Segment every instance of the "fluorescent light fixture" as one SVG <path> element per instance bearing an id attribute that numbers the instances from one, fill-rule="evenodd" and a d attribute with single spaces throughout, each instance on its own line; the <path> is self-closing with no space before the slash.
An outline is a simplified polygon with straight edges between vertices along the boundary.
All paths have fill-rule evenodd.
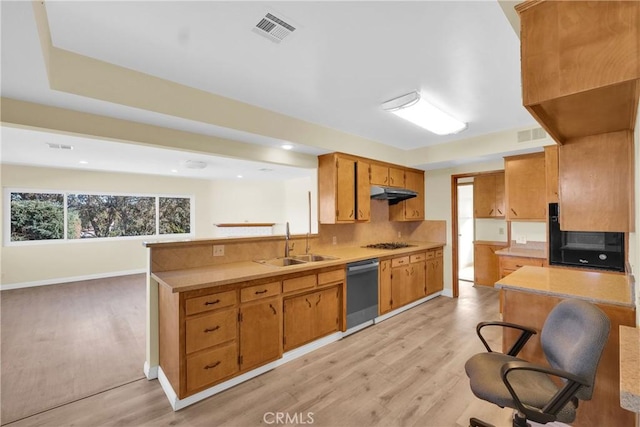
<path id="1" fill-rule="evenodd" d="M 467 124 L 456 119 L 432 105 L 422 98 L 419 92 L 415 91 L 410 93 L 388 101 L 382 104 L 383 109 L 434 133 L 440 135 L 454 134 L 462 131 L 467 128 Z"/>
<path id="2" fill-rule="evenodd" d="M 294 145 L 286 143 L 281 145 L 281 148 L 285 150 L 290 150 L 294 147 L 292 146 Z"/>

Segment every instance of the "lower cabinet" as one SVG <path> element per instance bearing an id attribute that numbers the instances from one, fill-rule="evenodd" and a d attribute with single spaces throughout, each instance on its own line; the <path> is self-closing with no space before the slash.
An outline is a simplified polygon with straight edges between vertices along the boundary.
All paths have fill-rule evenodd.
<path id="1" fill-rule="evenodd" d="M 499 256 L 495 254 L 496 251 L 506 248 L 506 243 L 501 245 L 497 245 L 489 243 L 480 243 L 476 242 L 474 245 L 474 282 L 476 285 L 489 286 L 493 287 L 496 281 L 497 281 L 501 278 L 499 270 Z"/>
<path id="2" fill-rule="evenodd" d="M 426 254 L 427 261 L 426 262 L 426 291 L 427 295 L 442 291 L 444 287 L 443 264 L 443 249 L 441 248 L 429 250 Z"/>
<path id="3" fill-rule="evenodd" d="M 329 288 L 285 298 L 283 303 L 284 317 L 284 333 L 283 342 L 285 352 L 332 333 L 340 330 L 340 321 L 342 310 L 341 286 L 334 286 Z"/>
<path id="4" fill-rule="evenodd" d="M 512 256 L 507 256 L 503 255 L 499 257 L 499 271 L 500 279 L 510 274 L 520 268 L 524 266 L 537 266 L 541 267 L 546 265 L 546 260 L 539 258 L 524 257 Z"/>
<path id="5" fill-rule="evenodd" d="M 282 354 L 282 348 L 280 344 L 282 340 L 282 320 L 281 299 L 277 297 L 251 303 L 241 306 L 239 318 L 240 342 L 240 354 L 239 361 L 241 370 L 247 370 L 280 358 Z"/>

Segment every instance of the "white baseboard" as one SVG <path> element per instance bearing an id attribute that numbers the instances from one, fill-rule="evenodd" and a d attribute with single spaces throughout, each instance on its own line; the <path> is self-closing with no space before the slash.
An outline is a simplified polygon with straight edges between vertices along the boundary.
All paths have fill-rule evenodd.
<path id="1" fill-rule="evenodd" d="M 81 281 L 98 279 L 137 274 L 146 273 L 146 268 L 141 269 L 129 270 L 122 271 L 99 273 L 95 274 L 69 277 L 65 277 L 50 279 L 29 282 L 25 282 L 9 284 L 0 284 L 0 291 L 24 288 L 40 286 L 60 284 Z"/>
<path id="2" fill-rule="evenodd" d="M 145 360 L 143 368 L 144 373 L 148 380 L 156 379 L 158 378 L 158 374 L 159 366 L 150 366 L 147 360 L 146 362 Z"/>
<path id="3" fill-rule="evenodd" d="M 444 296 L 448 297 L 453 298 L 453 290 L 449 288 L 446 288 L 440 293 Z"/>

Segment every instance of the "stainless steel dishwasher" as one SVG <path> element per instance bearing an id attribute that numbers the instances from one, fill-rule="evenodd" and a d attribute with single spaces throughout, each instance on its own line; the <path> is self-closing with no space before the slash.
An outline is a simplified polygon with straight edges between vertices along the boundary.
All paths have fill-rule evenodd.
<path id="1" fill-rule="evenodd" d="M 364 324 L 373 324 L 373 320 L 378 316 L 378 271 L 379 263 L 378 259 L 370 259 L 366 260 L 347 264 L 347 330 L 360 326 L 364 327 Z"/>

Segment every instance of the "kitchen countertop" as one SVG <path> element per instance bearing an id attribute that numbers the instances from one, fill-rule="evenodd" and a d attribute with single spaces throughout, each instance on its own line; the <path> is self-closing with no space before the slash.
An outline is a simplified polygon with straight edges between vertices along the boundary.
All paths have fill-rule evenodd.
<path id="1" fill-rule="evenodd" d="M 615 273 L 591 271 L 581 271 L 565 268 L 524 266 L 495 283 L 495 287 L 507 290 L 516 290 L 551 296 L 561 297 L 578 298 L 597 303 L 602 303 L 635 308 L 634 290 L 631 276 Z"/>
<path id="2" fill-rule="evenodd" d="M 640 413 L 640 329 L 621 325 L 620 330 L 620 404 L 622 408 L 635 412 Z"/>
<path id="3" fill-rule="evenodd" d="M 523 257 L 545 259 L 547 258 L 547 253 L 546 244 L 543 242 L 531 242 L 528 244 L 513 244 L 513 242 L 509 247 L 495 251 L 496 255 L 503 256 L 508 256 Z"/>
<path id="4" fill-rule="evenodd" d="M 384 259 L 445 246 L 440 242 L 407 242 L 415 246 L 404 248 L 389 250 L 358 247 L 345 247 L 327 248 L 313 253 L 339 258 L 334 260 L 320 261 L 281 267 L 258 263 L 253 261 L 243 261 L 211 266 L 152 273 L 151 276 L 160 283 L 171 288 L 174 293 L 194 290 L 216 286 L 220 286 L 300 272 L 335 266 L 341 266 L 347 263 L 374 258 Z"/>

